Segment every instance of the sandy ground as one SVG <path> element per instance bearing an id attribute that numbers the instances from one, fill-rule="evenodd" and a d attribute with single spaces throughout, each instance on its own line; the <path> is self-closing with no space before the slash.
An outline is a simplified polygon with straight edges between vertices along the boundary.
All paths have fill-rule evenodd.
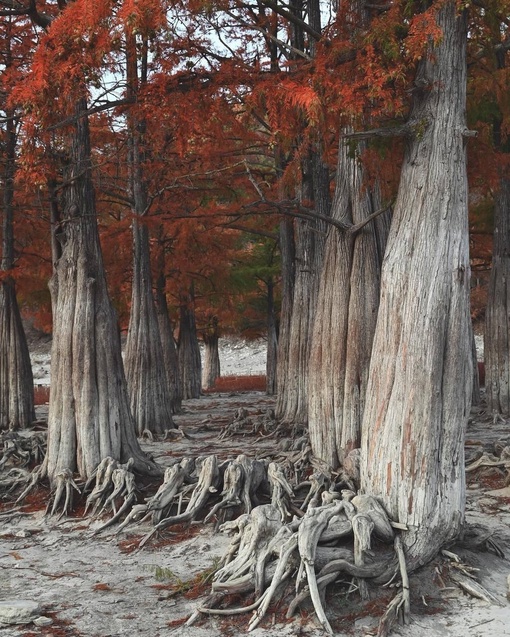
<path id="1" fill-rule="evenodd" d="M 192 580 L 206 573 L 225 552 L 230 538 L 213 531 L 213 525 L 200 523 L 167 532 L 140 551 L 136 550 L 138 540 L 150 527 L 139 527 L 118 535 L 113 528 L 93 537 L 88 520 L 78 515 L 58 521 L 44 516 L 41 510 L 33 514 L 13 518 L 0 524 L 0 599 L 31 599 L 41 604 L 41 614 L 54 622 L 47 627 L 29 626 L 0 628 L 0 637 L 37 637 L 41 635 L 76 637 L 160 637 L 171 635 L 198 637 L 245 634 L 250 615 L 242 615 L 231 620 L 207 618 L 191 628 L 171 624 L 189 616 L 200 601 L 187 594 L 175 594 L 175 587 L 187 588 Z M 500 603 L 490 603 L 467 596 L 444 577 L 449 559 L 442 556 L 411 578 L 412 602 L 412 624 L 395 628 L 394 634 L 406 637 L 485 637 L 510 636 L 510 606 L 507 600 L 507 578 L 510 572 L 510 492 L 496 490 L 504 485 L 501 476 L 494 471 L 490 476 L 470 475 L 467 494 L 467 522 L 485 527 L 497 540 L 507 557 L 500 558 L 491 553 L 477 553 L 461 548 L 452 548 L 464 562 L 479 569 L 477 577 Z M 215 394 L 185 403 L 185 410 L 175 421 L 193 437 L 175 442 L 151 442 L 143 445 L 162 465 L 168 465 L 175 456 L 216 453 L 222 458 L 233 458 L 241 449 L 250 454 L 271 454 L 274 450 L 275 440 L 247 437 L 218 441 L 220 428 L 232 420 L 235 409 L 243 405 L 254 417 L 272 406 L 272 400 L 261 393 L 253 392 L 235 395 Z M 348 599 L 333 587 L 327 597 L 327 611 L 336 634 L 359 636 L 372 633 L 382 606 L 374 602 L 362 608 L 354 597 Z M 253 632 L 253 636 L 282 637 L 294 635 L 317 637 L 324 634 L 315 622 L 313 612 L 304 610 L 291 623 L 280 623 L 281 615 L 276 608 L 264 624 Z M 479 409 L 474 412 L 468 431 L 467 451 L 479 443 L 487 446 L 508 434 L 508 422 L 495 424 Z M 31 500 L 31 508 L 41 508 L 49 493 L 42 489 Z"/>

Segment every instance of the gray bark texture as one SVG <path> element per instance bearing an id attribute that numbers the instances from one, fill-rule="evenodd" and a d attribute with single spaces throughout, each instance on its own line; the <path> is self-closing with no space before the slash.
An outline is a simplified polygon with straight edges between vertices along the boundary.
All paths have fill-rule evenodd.
<path id="1" fill-rule="evenodd" d="M 320 282 L 314 326 L 312 331 L 308 389 L 309 393 L 308 419 L 311 445 L 315 455 L 336 468 L 349 451 L 360 446 L 361 429 L 373 336 L 375 329 L 379 301 L 380 271 L 389 224 L 389 212 L 366 225 L 356 236 L 332 227 L 329 231 Z M 364 148 L 362 143 L 354 155 L 346 143 L 340 142 L 336 184 L 332 213 L 334 219 L 352 224 L 360 223 L 382 206 L 376 188 L 370 190 L 365 183 L 365 176 L 358 153 Z"/>
<path id="2" fill-rule="evenodd" d="M 282 278 L 281 289 L 282 298 L 281 303 L 279 336 L 278 341 L 276 371 L 277 401 L 276 413 L 283 416 L 284 410 L 284 404 L 287 388 L 287 374 L 289 354 L 291 321 L 294 294 L 295 264 L 295 248 L 293 224 L 293 220 L 286 218 L 280 222 L 279 233 L 279 238 L 281 258 L 281 274 Z"/>
<path id="3" fill-rule="evenodd" d="M 85 99 L 77 102 L 75 131 L 72 142 L 72 162 L 70 167 L 62 227 L 59 239 L 62 245 L 62 253 L 56 264 L 54 274 L 50 285 L 54 318 L 51 360 L 51 374 L 52 380 L 48 424 L 48 448 L 43 473 L 54 483 L 59 473 L 77 470 L 82 478 L 90 477 L 102 459 L 109 456 L 123 463 L 133 457 L 133 467 L 138 473 L 160 475 L 160 469 L 147 458 L 138 445 L 133 418 L 131 414 L 121 354 L 120 338 L 115 312 L 108 295 L 96 221 L 95 196 L 91 175 L 90 140 Z"/>
<path id="4" fill-rule="evenodd" d="M 130 395 L 131 408 L 136 425 L 136 429 L 139 436 L 146 430 L 157 434 L 174 427 L 172 416 L 172 403 L 165 368 L 165 363 L 160 332 L 160 326 L 153 295 L 148 228 L 135 218 L 133 222 L 134 261 L 131 312 L 126 345 L 125 360 L 126 374 Z"/>
<path id="5" fill-rule="evenodd" d="M 202 332 L 204 347 L 204 362 L 202 372 L 202 387 L 205 389 L 212 389 L 216 381 L 220 376 L 219 339 L 218 321 L 216 317 L 212 317 L 207 327 Z"/>
<path id="6" fill-rule="evenodd" d="M 0 429 L 14 429 L 27 427 L 35 420 L 33 378 L 29 352 L 16 297 L 14 282 L 10 279 L 0 282 Z"/>
<path id="7" fill-rule="evenodd" d="M 178 366 L 177 349 L 173 332 L 174 332 L 169 312 L 165 291 L 165 278 L 162 269 L 157 281 L 155 298 L 164 360 L 164 364 L 168 386 L 170 394 L 172 413 L 177 413 L 181 412 L 182 396 Z"/>
<path id="8" fill-rule="evenodd" d="M 414 135 L 408 139 L 394 215 L 382 270 L 381 299 L 370 368 L 362 436 L 361 479 L 362 490 L 381 499 L 391 518 L 408 526 L 409 530 L 402 536 L 410 569 L 431 559 L 444 544 L 457 536 L 463 523 L 465 494 L 464 437 L 471 399 L 472 379 L 469 302 L 470 267 L 469 262 L 465 137 L 466 63 L 466 15 L 457 13 L 455 2 L 449 1 L 438 12 L 438 22 L 444 36 L 420 62 L 411 114 Z"/>
<path id="9" fill-rule="evenodd" d="M 274 282 L 271 276 L 267 282 L 267 347 L 266 370 L 266 393 L 269 395 L 275 395 L 277 388 L 277 362 L 278 340 L 278 334 L 274 298 Z"/>
<path id="10" fill-rule="evenodd" d="M 15 125 L 12 111 L 6 110 L 7 118 L 5 136 L 5 160 L 2 178 L 3 184 L 3 203 L 2 250 L 0 268 L 0 274 L 5 273 L 5 278 L 0 279 L 0 429 L 14 429 L 26 427 L 35 420 L 33 379 L 28 347 L 15 292 L 15 282 L 9 273 L 14 267 L 14 181 L 16 140 Z"/>
<path id="11" fill-rule="evenodd" d="M 492 265 L 486 314 L 484 354 L 485 358 L 485 383 L 488 409 L 492 412 L 506 416 L 510 416 L 510 179 L 503 176 L 500 180 L 500 186 L 495 196 L 494 219 L 494 232 Z"/>
<path id="12" fill-rule="evenodd" d="M 192 290 L 187 299 L 182 300 L 180 308 L 179 336 L 178 345 L 178 357 L 180 380 L 183 399 L 199 398 L 201 393 L 201 377 L 202 369 L 201 358 L 196 329 L 196 324 L 194 308 L 194 294 Z"/>
<path id="13" fill-rule="evenodd" d="M 294 277 L 292 285 L 292 296 L 284 297 L 285 305 L 282 301 L 282 326 L 287 330 L 279 335 L 283 345 L 278 349 L 278 391 L 276 409 L 276 415 L 279 420 L 294 423 L 306 423 L 308 415 L 308 378 L 311 332 L 317 304 L 318 283 L 324 252 L 326 226 L 324 222 L 319 220 L 302 221 L 294 220 L 292 241 L 294 263 L 292 269 Z M 315 210 L 324 217 L 330 215 L 329 182 L 329 172 L 318 151 L 312 153 L 304 168 L 303 175 L 303 191 L 301 198 L 314 201 Z M 284 311 L 289 312 L 289 316 L 284 316 Z"/>

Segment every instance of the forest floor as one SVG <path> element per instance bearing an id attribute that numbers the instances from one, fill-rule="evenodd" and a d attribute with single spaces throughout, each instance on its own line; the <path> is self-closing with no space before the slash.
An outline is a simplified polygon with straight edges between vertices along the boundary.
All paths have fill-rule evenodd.
<path id="1" fill-rule="evenodd" d="M 141 550 L 137 549 L 140 538 L 152 528 L 148 525 L 131 528 L 116 536 L 114 527 L 94 536 L 93 529 L 99 524 L 82 517 L 83 503 L 78 503 L 74 516 L 57 520 L 43 516 L 49 494 L 42 486 L 22 508 L 23 515 L 0 525 L 0 600 L 30 600 L 41 604 L 41 614 L 53 620 L 49 626 L 24 625 L 0 628 L 0 637 L 140 637 L 163 637 L 174 635 L 186 637 L 234 636 L 246 634 L 250 613 L 228 618 L 206 617 L 187 629 L 182 624 L 210 590 L 210 584 L 203 581 L 228 547 L 229 537 L 214 531 L 213 524 L 196 523 L 164 531 Z M 441 556 L 411 577 L 412 621 L 409 626 L 397 626 L 392 634 L 407 637 L 483 637 L 510 636 L 510 604 L 507 600 L 507 579 L 510 574 L 510 489 L 503 489 L 504 479 L 497 469 L 490 472 L 470 474 L 467 493 L 467 523 L 484 526 L 497 540 L 507 557 L 452 547 L 464 563 L 476 568 L 479 581 L 500 601 L 500 605 L 475 599 L 465 594 L 446 578 L 448 557 Z M 142 445 L 161 465 L 168 465 L 173 458 L 188 455 L 216 454 L 222 459 L 233 458 L 239 453 L 271 456 L 275 451 L 275 439 L 247 436 L 219 440 L 218 435 L 224 426 L 232 421 L 235 410 L 243 406 L 251 416 L 262 414 L 273 405 L 273 400 L 260 392 L 212 393 L 184 404 L 184 412 L 174 419 L 191 437 L 172 442 L 147 442 Z M 349 599 L 332 585 L 326 598 L 326 611 L 336 635 L 373 635 L 388 598 L 388 592 L 374 592 L 372 601 L 362 604 L 353 593 Z M 274 607 L 263 624 L 252 632 L 254 637 L 319 636 L 324 634 L 310 609 L 301 611 L 293 620 L 284 620 L 285 609 Z M 489 450 L 495 441 L 506 438 L 509 430 L 506 422 L 495 423 L 478 407 L 470 420 L 466 445 L 468 450 L 481 444 Z M 41 406 L 38 414 L 43 419 L 48 407 Z M 3 502 L 0 512 L 13 506 Z M 248 603 L 239 598 L 236 605 Z"/>

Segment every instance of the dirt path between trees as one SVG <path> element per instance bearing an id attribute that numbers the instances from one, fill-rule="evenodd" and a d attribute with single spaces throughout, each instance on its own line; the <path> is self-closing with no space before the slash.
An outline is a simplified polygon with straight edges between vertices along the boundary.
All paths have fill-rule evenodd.
<path id="1" fill-rule="evenodd" d="M 79 515 L 84 505 L 79 505 L 75 516 L 58 521 L 43 517 L 48 493 L 41 487 L 22 508 L 25 515 L 0 523 L 0 595 L 2 600 L 19 599 L 37 601 L 41 607 L 41 615 L 53 622 L 46 626 L 29 625 L 0 628 L 0 637 L 68 636 L 103 637 L 139 636 L 162 637 L 169 635 L 197 637 L 245 634 L 251 614 L 227 618 L 206 617 L 194 626 L 186 628 L 182 624 L 210 589 L 203 581 L 228 547 L 229 537 L 214 531 L 213 524 L 196 523 L 164 531 L 141 551 L 137 550 L 138 541 L 151 527 L 147 524 L 116 535 L 114 527 L 93 537 L 92 531 L 100 522 L 91 524 Z M 470 473 L 467 495 L 467 522 L 485 526 L 497 539 L 507 557 L 500 558 L 491 553 L 476 553 L 460 548 L 452 548 L 468 565 L 481 569 L 476 573 L 484 586 L 500 600 L 500 606 L 469 597 L 451 582 L 443 579 L 447 557 L 441 557 L 411 577 L 413 624 L 395 629 L 394 634 L 409 637 L 483 637 L 510 636 L 510 605 L 507 599 L 507 578 L 510 574 L 510 491 L 500 490 L 504 485 L 503 475 L 496 470 Z M 222 441 L 217 438 L 223 426 L 231 422 L 236 408 L 245 407 L 251 416 L 261 415 L 274 404 L 272 400 L 259 392 L 232 394 L 214 394 L 186 402 L 184 413 L 176 417 L 176 424 L 192 437 L 162 442 L 144 442 L 144 449 L 163 465 L 169 465 L 175 456 L 217 454 L 220 459 L 234 458 L 241 452 L 251 455 L 274 455 L 277 443 L 274 439 L 257 436 L 235 436 Z M 353 593 L 349 598 L 332 587 L 326 598 L 326 611 L 336 635 L 371 635 L 385 604 L 376 598 L 363 606 Z M 315 637 L 325 634 L 318 626 L 311 611 L 302 610 L 291 622 L 283 620 L 284 614 L 275 606 L 261 626 L 252 632 L 254 636 L 281 637 L 296 635 Z M 495 424 L 479 409 L 468 426 L 467 452 L 478 446 L 488 447 L 509 433 L 508 422 Z M 3 502 L 0 512 L 13 506 Z M 250 603 L 240 598 L 235 605 Z"/>

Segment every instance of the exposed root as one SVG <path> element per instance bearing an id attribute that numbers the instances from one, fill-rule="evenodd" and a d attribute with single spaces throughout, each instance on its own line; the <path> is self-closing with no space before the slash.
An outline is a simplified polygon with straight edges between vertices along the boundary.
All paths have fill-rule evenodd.
<path id="1" fill-rule="evenodd" d="M 223 499 L 215 505 L 207 515 L 204 520 L 206 523 L 221 510 L 230 507 L 240 506 L 241 502 L 241 493 L 245 479 L 245 472 L 243 466 L 239 463 L 236 461 L 229 463 L 224 473 L 224 488 L 221 494 Z"/>
<path id="2" fill-rule="evenodd" d="M 288 570 L 288 564 L 291 557 L 295 551 L 298 543 L 296 534 L 292 534 L 281 547 L 276 570 L 270 585 L 266 590 L 263 596 L 259 598 L 260 605 L 257 611 L 252 618 L 247 631 L 255 629 L 262 620 L 265 615 L 277 589 L 283 580 L 290 576 L 292 569 Z"/>
<path id="3" fill-rule="evenodd" d="M 98 510 L 102 509 L 108 497 L 113 489 L 112 474 L 118 466 L 117 461 L 110 457 L 105 457 L 100 463 L 91 477 L 86 483 L 85 490 L 94 478 L 96 482 L 94 488 L 87 498 L 84 515 L 86 515 L 92 505 L 91 517 L 94 517 Z"/>
<path id="4" fill-rule="evenodd" d="M 153 530 L 142 539 L 139 546 L 141 548 L 160 530 L 167 528 L 173 525 L 192 521 L 198 514 L 206 504 L 211 493 L 216 493 L 219 475 L 219 471 L 216 456 L 212 455 L 206 457 L 202 462 L 198 481 L 192 493 L 185 512 L 172 516 L 163 519 L 155 526 Z"/>
<path id="5" fill-rule="evenodd" d="M 72 509 L 72 504 L 73 500 L 72 496 L 74 488 L 79 493 L 81 493 L 79 488 L 73 479 L 73 474 L 69 469 L 65 469 L 56 475 L 55 482 L 53 502 L 50 514 L 53 517 L 56 513 L 63 497 L 65 493 L 64 503 L 59 518 L 60 518 L 69 513 Z M 51 499 L 47 508 L 47 514 L 50 509 Z"/>
<path id="6" fill-rule="evenodd" d="M 298 605 L 311 598 L 317 617 L 327 633 L 334 634 L 326 614 L 323 600 L 326 587 L 340 578 L 352 587 L 351 577 L 361 579 L 360 591 L 366 584 L 365 580 L 387 579 L 394 571 L 396 562 L 400 564 L 402 584 L 402 599 L 397 609 L 407 618 L 409 596 L 407 576 L 399 537 L 394 543 L 398 559 L 386 556 L 374 562 L 370 551 L 372 534 L 394 537 L 394 531 L 388 519 L 378 519 L 385 511 L 365 496 L 356 500 L 363 511 L 356 509 L 354 493 L 349 491 L 342 492 L 342 499 L 333 489 L 323 493 L 322 498 L 326 503 L 319 507 L 309 507 L 304 516 L 289 523 L 282 521 L 281 508 L 274 504 L 255 507 L 250 515 L 244 514 L 234 521 L 223 525 L 220 529 L 236 533 L 224 558 L 222 568 L 215 573 L 211 591 L 219 596 L 215 600 L 201 605 L 197 612 L 226 615 L 240 613 L 255 609 L 248 627 L 249 631 L 255 629 L 264 618 L 271 603 L 290 577 L 296 577 L 296 596 L 289 604 L 288 617 L 293 615 Z M 214 605 L 224 598 L 226 594 L 252 591 L 256 592 L 254 604 L 243 608 L 213 610 Z M 333 541 L 353 535 L 354 550 L 337 546 L 323 546 L 324 540 Z M 270 465 L 274 483 L 288 495 L 280 474 Z M 306 575 L 307 585 L 299 592 L 302 575 Z"/>
<path id="7" fill-rule="evenodd" d="M 106 500 L 99 514 L 100 516 L 109 506 L 114 514 L 111 519 L 94 531 L 94 534 L 99 533 L 110 526 L 121 520 L 124 515 L 129 513 L 136 501 L 136 492 L 135 477 L 129 470 L 131 463 L 129 462 L 125 465 L 114 470 L 111 475 L 113 486 L 113 490 Z M 122 498 L 123 502 L 117 511 L 117 501 Z"/>
<path id="8" fill-rule="evenodd" d="M 271 492 L 271 501 L 273 506 L 277 507 L 280 513 L 283 522 L 291 517 L 290 510 L 291 506 L 290 505 L 291 499 L 294 495 L 293 489 L 287 480 L 281 469 L 276 463 L 273 462 L 268 465 L 268 476 Z"/>
<path id="9" fill-rule="evenodd" d="M 47 442 L 45 433 L 41 432 L 27 437 L 21 435 L 17 432 L 11 431 L 0 433 L 0 447 L 2 447 L 3 452 L 0 458 L 0 472 L 8 465 L 11 465 L 24 467 L 42 462 L 45 455 Z"/>
<path id="10" fill-rule="evenodd" d="M 352 525 L 354 536 L 354 561 L 357 566 L 361 566 L 365 564 L 365 553 L 369 551 L 371 547 L 371 535 L 374 528 L 374 522 L 366 515 L 359 513 L 352 518 Z M 367 582 L 361 578 L 357 581 L 360 594 L 362 600 L 366 601 L 369 597 Z"/>

